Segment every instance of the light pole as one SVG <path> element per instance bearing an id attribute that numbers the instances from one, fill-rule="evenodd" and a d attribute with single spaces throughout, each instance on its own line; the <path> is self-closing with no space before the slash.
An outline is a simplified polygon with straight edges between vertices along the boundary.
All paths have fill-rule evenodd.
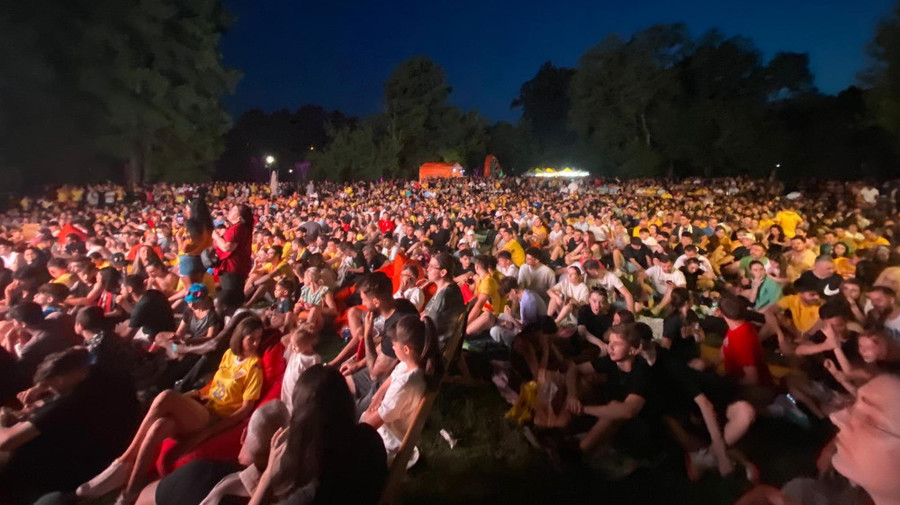
<path id="1" fill-rule="evenodd" d="M 265 156 L 265 161 L 266 167 L 270 172 L 270 190 L 273 197 L 277 195 L 278 185 L 278 171 L 274 166 L 276 161 L 275 157 L 270 154 Z"/>

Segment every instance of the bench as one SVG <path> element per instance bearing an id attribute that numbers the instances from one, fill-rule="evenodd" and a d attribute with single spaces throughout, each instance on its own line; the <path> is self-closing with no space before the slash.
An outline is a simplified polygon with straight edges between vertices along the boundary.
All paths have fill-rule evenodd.
<path id="1" fill-rule="evenodd" d="M 433 390 L 426 392 L 420 400 L 412 422 L 404 436 L 400 448 L 391 464 L 380 503 L 386 505 L 396 503 L 407 472 L 407 465 L 414 451 L 434 404 L 440 385 Z M 451 337 L 448 341 L 443 354 L 445 364 L 449 367 L 457 355 L 462 346 L 462 342 L 465 331 L 465 313 L 462 313 L 457 320 Z"/>

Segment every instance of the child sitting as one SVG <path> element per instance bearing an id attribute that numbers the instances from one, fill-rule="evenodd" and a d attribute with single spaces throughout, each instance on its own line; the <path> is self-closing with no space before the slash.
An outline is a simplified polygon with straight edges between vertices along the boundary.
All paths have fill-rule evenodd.
<path id="1" fill-rule="evenodd" d="M 314 332 L 312 326 L 306 323 L 302 323 L 292 332 L 287 334 L 283 337 L 282 342 L 286 349 L 285 354 L 287 364 L 282 383 L 281 398 L 289 412 L 293 411 L 292 401 L 294 389 L 300 376 L 305 370 L 322 361 L 321 357 L 316 353 L 314 348 L 318 341 L 318 334 Z"/>

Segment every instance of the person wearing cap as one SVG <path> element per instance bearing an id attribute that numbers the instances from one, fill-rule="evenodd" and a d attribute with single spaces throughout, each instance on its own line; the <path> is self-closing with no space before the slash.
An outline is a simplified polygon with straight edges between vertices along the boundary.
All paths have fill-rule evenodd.
<path id="1" fill-rule="evenodd" d="M 171 387 L 177 380 L 185 376 L 202 356 L 191 352 L 189 347 L 203 344 L 216 336 L 221 327 L 220 317 L 215 310 L 207 288 L 203 283 L 194 283 L 188 290 L 185 300 L 188 306 L 185 310 L 181 321 L 174 334 L 164 333 L 158 333 L 155 338 L 156 345 L 166 350 L 169 355 L 178 358 L 169 362 L 165 371 L 157 381 L 157 386 L 161 388 Z"/>

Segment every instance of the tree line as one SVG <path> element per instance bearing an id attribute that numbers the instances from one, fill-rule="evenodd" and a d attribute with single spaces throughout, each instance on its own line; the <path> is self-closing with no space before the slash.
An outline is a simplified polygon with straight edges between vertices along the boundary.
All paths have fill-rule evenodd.
<path id="1" fill-rule="evenodd" d="M 442 68 L 424 55 L 400 63 L 384 85 L 384 112 L 360 119 L 315 105 L 267 113 L 251 109 L 232 122 L 221 99 L 233 91 L 241 73 L 224 65 L 218 41 L 233 21 L 219 0 L 67 0 L 34 0 L 12 4 L 0 12 L 0 174 L 11 188 L 43 184 L 48 181 L 79 182 L 109 179 L 135 181 L 265 178 L 268 168 L 263 157 L 271 154 L 284 174 L 333 179 L 371 179 L 415 176 L 418 166 L 427 161 L 457 162 L 477 170 L 488 153 L 496 154 L 508 174 L 540 166 L 576 166 L 609 176 L 767 175 L 778 165 L 784 177 L 852 178 L 893 176 L 900 157 L 900 4 L 880 23 L 867 50 L 869 63 L 854 85 L 833 96 L 816 90 L 806 53 L 779 52 L 767 60 L 749 38 L 712 31 L 694 36 L 684 23 L 654 25 L 625 38 L 611 34 L 583 53 L 572 69 L 544 63 L 509 104 L 522 113 L 518 122 L 490 122 L 478 113 L 449 104 L 452 89 Z"/>

